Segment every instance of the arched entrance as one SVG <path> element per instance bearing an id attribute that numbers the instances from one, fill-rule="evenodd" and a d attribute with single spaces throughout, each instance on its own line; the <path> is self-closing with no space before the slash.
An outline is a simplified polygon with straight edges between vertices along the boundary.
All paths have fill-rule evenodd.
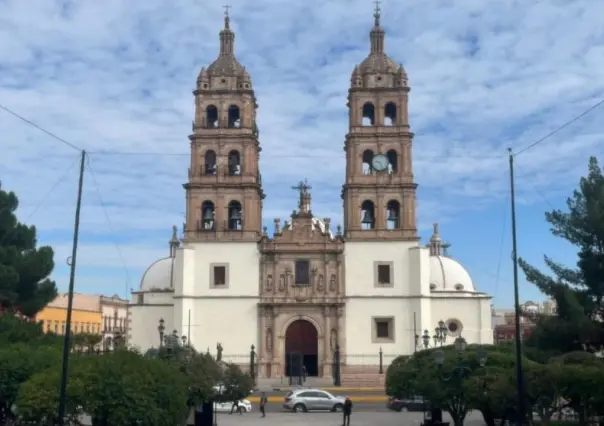
<path id="1" fill-rule="evenodd" d="M 307 376 L 318 376 L 318 335 L 317 330 L 313 324 L 306 320 L 296 320 L 290 324 L 286 331 L 285 342 L 285 374 L 290 377 L 300 375 L 302 365 L 305 367 Z"/>

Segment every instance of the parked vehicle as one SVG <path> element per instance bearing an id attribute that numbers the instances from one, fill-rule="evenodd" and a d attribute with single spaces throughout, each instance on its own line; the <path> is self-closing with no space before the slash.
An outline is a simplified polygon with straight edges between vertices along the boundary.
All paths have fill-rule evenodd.
<path id="1" fill-rule="evenodd" d="M 324 411 L 343 412 L 346 397 L 340 396 L 335 396 L 328 392 L 319 389 L 305 388 L 289 391 L 284 398 L 283 408 L 298 413 L 312 411 Z"/>
<path id="2" fill-rule="evenodd" d="M 425 411 L 425 407 L 427 406 L 427 401 L 421 396 L 415 396 L 403 399 L 399 399 L 394 397 L 389 397 L 387 404 L 387 408 L 399 412 L 403 412 L 410 411 L 421 412 Z"/>
<path id="3" fill-rule="evenodd" d="M 216 402 L 214 408 L 215 412 L 231 412 L 233 406 L 233 402 Z M 252 405 L 250 401 L 246 399 L 242 399 L 238 403 L 239 410 L 244 413 L 248 413 L 252 411 Z M 235 414 L 238 411 L 234 411 Z"/>

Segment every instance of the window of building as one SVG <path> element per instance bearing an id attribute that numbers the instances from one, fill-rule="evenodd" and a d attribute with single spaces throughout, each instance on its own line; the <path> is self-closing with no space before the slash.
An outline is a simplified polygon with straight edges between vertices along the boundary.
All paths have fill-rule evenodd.
<path id="1" fill-rule="evenodd" d="M 373 319 L 373 328 L 372 339 L 374 343 L 394 343 L 394 317 L 378 317 Z"/>
<path id="2" fill-rule="evenodd" d="M 310 261 L 306 260 L 297 260 L 295 263 L 295 285 L 310 285 Z"/>
<path id="3" fill-rule="evenodd" d="M 393 286 L 393 262 L 376 262 L 374 266 L 374 283 L 376 287 Z"/>
<path id="4" fill-rule="evenodd" d="M 210 270 L 211 275 L 210 278 L 211 288 L 228 288 L 229 278 L 229 271 L 228 264 L 224 263 L 217 264 L 212 264 Z"/>

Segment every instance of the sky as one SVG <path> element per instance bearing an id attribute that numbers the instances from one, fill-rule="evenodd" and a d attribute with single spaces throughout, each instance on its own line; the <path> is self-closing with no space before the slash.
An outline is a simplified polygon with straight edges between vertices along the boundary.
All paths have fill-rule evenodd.
<path id="1" fill-rule="evenodd" d="M 199 69 L 217 58 L 224 11 L 220 3 L 197 0 L 143 1 L 0 0 L 0 105 L 22 117 L 0 108 L 0 179 L 4 190 L 14 190 L 20 198 L 19 220 L 37 226 L 40 244 L 56 249 L 54 277 L 61 292 L 67 290 L 81 148 L 89 153 L 86 159 L 75 291 L 129 297 L 130 290 L 138 287 L 144 270 L 154 259 L 167 256 L 172 225 L 183 226 L 185 203 L 183 184 L 187 179 L 189 139 L 194 110 L 193 90 Z M 544 254 L 571 266 L 575 264 L 575 248 L 551 235 L 543 212 L 565 207 L 565 201 L 587 170 L 588 157 L 602 152 L 604 106 L 571 121 L 604 98 L 604 28 L 601 24 L 601 1 L 435 0 L 382 1 L 387 54 L 405 67 L 411 87 L 409 109 L 414 140 L 413 161 L 418 190 L 418 224 L 424 244 L 438 221 L 442 237 L 451 243 L 449 253 L 467 267 L 478 289 L 492 295 L 497 308 L 513 305 L 508 146 L 517 152 L 555 131 L 549 138 L 515 157 L 518 255 L 541 268 Z M 231 28 L 236 32 L 235 55 L 250 72 L 258 99 L 263 183 L 266 194 L 263 216 L 270 230 L 274 216 L 287 219 L 298 197 L 290 187 L 307 176 L 313 188 L 313 213 L 331 217 L 333 226 L 342 222 L 340 191 L 344 178 L 344 139 L 348 128 L 346 100 L 352 69 L 368 55 L 373 3 L 369 0 L 342 0 L 290 2 L 283 0 L 230 0 Z M 520 272 L 521 300 L 543 299 Z"/>

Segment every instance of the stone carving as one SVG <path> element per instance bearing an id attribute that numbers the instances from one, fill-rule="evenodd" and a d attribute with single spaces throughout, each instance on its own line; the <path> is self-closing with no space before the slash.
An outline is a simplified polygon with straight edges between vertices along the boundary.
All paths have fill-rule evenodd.
<path id="1" fill-rule="evenodd" d="M 268 328 L 266 332 L 266 350 L 270 352 L 272 349 L 273 342 L 272 329 L 270 328 Z"/>
<path id="2" fill-rule="evenodd" d="M 270 273 L 267 277 L 266 286 L 266 290 L 268 291 L 272 291 L 273 287 L 273 279 L 271 274 Z"/>
<path id="3" fill-rule="evenodd" d="M 280 275 L 279 286 L 279 291 L 282 292 L 284 291 L 285 287 L 285 278 L 284 274 L 282 274 Z"/>
<path id="4" fill-rule="evenodd" d="M 324 282 L 323 281 L 323 275 L 321 274 L 319 274 L 317 282 L 317 291 L 323 291 Z"/>
<path id="5" fill-rule="evenodd" d="M 332 328 L 330 334 L 330 347 L 332 351 L 334 351 L 336 347 L 337 343 L 337 330 L 334 328 Z"/>
<path id="6" fill-rule="evenodd" d="M 216 361 L 219 362 L 222 360 L 222 356 L 223 348 L 220 342 L 219 344 L 218 342 L 217 347 Z"/>
<path id="7" fill-rule="evenodd" d="M 332 273 L 329 286 L 329 291 L 331 292 L 335 292 L 336 290 L 336 275 Z"/>

